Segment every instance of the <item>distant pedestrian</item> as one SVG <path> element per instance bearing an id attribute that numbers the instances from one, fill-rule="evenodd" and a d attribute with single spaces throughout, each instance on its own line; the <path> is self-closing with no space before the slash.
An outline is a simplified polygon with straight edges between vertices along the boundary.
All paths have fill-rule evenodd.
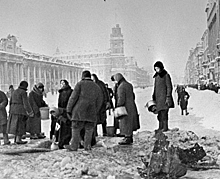
<path id="1" fill-rule="evenodd" d="M 8 104 L 8 99 L 6 95 L 3 91 L 0 91 L 0 133 L 3 133 L 4 145 L 9 145 L 10 143 L 9 138 L 8 140 L 7 127 L 7 114 L 6 107 Z"/>
<path id="2" fill-rule="evenodd" d="M 32 90 L 29 94 L 29 102 L 31 106 L 34 113 L 34 115 L 33 117 L 29 117 L 27 121 L 27 132 L 31 133 L 30 134 L 30 139 L 42 139 L 46 137 L 46 136 L 41 133 L 41 119 L 40 108 L 42 107 L 46 107 L 48 106 L 44 100 L 43 99 L 44 86 L 43 83 L 40 82 L 35 85 L 34 86 Z"/>
<path id="3" fill-rule="evenodd" d="M 91 146 L 93 144 L 91 143 L 95 126 L 97 121 L 98 115 L 97 115 L 102 105 L 102 99 L 100 95 L 101 91 L 100 87 L 95 83 L 92 81 L 90 72 L 86 70 L 82 72 L 82 80 L 77 83 L 72 93 L 68 102 L 67 109 L 66 107 L 68 118 L 71 120 L 72 124 L 71 123 L 72 131 L 72 138 L 70 144 L 71 145 L 66 145 L 65 148 L 72 151 L 77 151 L 79 146 L 79 143 L 81 139 L 80 132 L 85 129 L 84 144 L 84 149 L 87 150 L 91 150 Z"/>
<path id="4" fill-rule="evenodd" d="M 27 81 L 21 81 L 19 86 L 12 94 L 10 102 L 9 114 L 9 118 L 7 128 L 7 133 L 10 134 L 14 134 L 15 136 L 15 143 L 20 144 L 25 144 L 28 142 L 26 141 L 22 141 L 22 134 L 23 136 L 26 132 L 26 121 L 28 118 L 29 117 L 33 117 L 34 115 L 33 111 L 29 103 L 27 95 L 27 89 L 28 85 Z"/>
<path id="5" fill-rule="evenodd" d="M 118 85 L 116 93 L 117 99 L 117 100 L 115 108 L 123 106 L 124 107 L 125 107 L 128 114 L 127 116 L 124 116 L 116 120 L 119 120 L 119 123 L 120 133 L 125 136 L 123 140 L 120 143 L 119 141 L 119 145 L 128 145 L 133 143 L 133 131 L 135 131 L 139 129 L 140 127 L 139 117 L 136 104 L 135 101 L 135 95 L 133 91 L 133 87 L 132 84 L 127 81 L 121 73 L 116 73 L 118 74 L 114 75 L 114 78 Z"/>
<path id="6" fill-rule="evenodd" d="M 184 115 L 184 111 L 185 111 L 185 115 L 188 115 L 189 114 L 187 110 L 188 102 L 188 98 L 189 100 L 190 96 L 186 90 L 184 89 L 186 88 L 182 88 L 178 97 L 178 101 L 177 99 L 178 105 L 180 105 L 181 111 L 181 115 Z"/>
<path id="7" fill-rule="evenodd" d="M 6 95 L 8 99 L 10 99 L 12 94 L 14 90 L 14 89 L 13 85 L 10 85 L 9 87 L 9 91 L 7 91 Z"/>
<path id="8" fill-rule="evenodd" d="M 162 62 L 158 61 L 154 64 L 154 69 L 156 73 L 154 74 L 153 78 L 155 78 L 154 85 L 153 95 L 152 97 L 155 102 L 156 100 L 156 106 L 158 114 L 157 118 L 158 118 L 159 123 L 159 127 L 158 130 L 167 131 L 168 131 L 168 113 L 170 108 L 174 108 L 174 103 L 172 95 L 172 92 L 173 88 L 171 78 L 167 71 L 164 68 L 164 66 Z"/>

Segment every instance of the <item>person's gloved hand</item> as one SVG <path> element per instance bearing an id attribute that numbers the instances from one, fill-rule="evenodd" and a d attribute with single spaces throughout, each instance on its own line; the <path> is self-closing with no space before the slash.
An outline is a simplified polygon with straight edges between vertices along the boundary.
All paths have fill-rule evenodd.
<path id="1" fill-rule="evenodd" d="M 166 104 L 169 108 L 172 104 L 172 100 L 170 96 L 166 97 L 165 105 Z"/>

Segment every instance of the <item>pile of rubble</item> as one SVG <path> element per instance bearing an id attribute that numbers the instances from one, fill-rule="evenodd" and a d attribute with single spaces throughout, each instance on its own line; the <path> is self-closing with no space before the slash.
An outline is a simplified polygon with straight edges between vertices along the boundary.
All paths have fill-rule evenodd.
<path id="1" fill-rule="evenodd" d="M 212 167 L 218 168 L 219 161 L 218 156 L 220 152 L 220 142 L 217 137 L 215 138 L 210 138 L 206 136 L 200 138 L 192 132 L 188 131 L 179 131 L 178 128 L 164 133 L 156 135 L 154 134 L 156 133 L 147 131 L 141 132 L 134 135 L 134 145 L 122 146 L 117 145 L 121 138 L 115 137 L 98 137 L 98 144 L 89 152 L 82 149 L 76 152 L 70 152 L 65 149 L 52 151 L 48 152 L 48 149 L 51 144 L 51 141 L 41 140 L 34 144 L 30 142 L 26 145 L 20 146 L 16 145 L 4 146 L 0 146 L 0 155 L 1 159 L 0 164 L 0 168 L 3 178 L 35 178 L 101 178 L 114 179 L 133 178 L 137 179 L 151 177 L 155 177 L 155 175 L 166 178 L 168 176 L 177 177 L 184 174 L 190 169 L 208 169 Z M 160 162 L 155 162 L 158 158 L 157 154 L 161 149 L 165 150 L 161 153 L 167 154 L 162 156 L 163 167 L 159 166 Z M 41 148 L 45 148 L 45 151 L 40 153 L 28 153 L 27 151 L 34 149 L 39 152 Z M 185 157 L 180 158 L 179 154 L 182 152 L 181 156 L 188 155 L 190 156 L 191 161 L 184 161 Z M 194 153 L 193 147 L 199 150 L 199 149 L 203 149 L 200 156 Z M 197 156 L 192 159 L 192 155 Z M 202 167 L 198 168 L 198 166 L 204 166 Z"/>

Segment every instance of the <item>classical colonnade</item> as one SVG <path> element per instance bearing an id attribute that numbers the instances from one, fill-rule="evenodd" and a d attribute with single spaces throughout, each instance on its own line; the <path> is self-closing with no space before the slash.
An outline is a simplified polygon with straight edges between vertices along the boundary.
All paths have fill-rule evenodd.
<path id="1" fill-rule="evenodd" d="M 58 61 L 50 57 L 33 55 L 28 56 L 24 54 L 16 54 L 5 52 L 0 52 L 0 90 L 4 91 L 8 90 L 9 85 L 13 85 L 16 89 L 21 81 L 26 80 L 29 84 L 29 91 L 36 83 L 41 82 L 45 85 L 46 92 L 55 90 L 59 88 L 59 84 L 61 79 L 65 79 L 69 81 L 70 85 L 73 86 L 80 80 L 83 68 L 70 63 L 66 63 L 62 61 Z"/>

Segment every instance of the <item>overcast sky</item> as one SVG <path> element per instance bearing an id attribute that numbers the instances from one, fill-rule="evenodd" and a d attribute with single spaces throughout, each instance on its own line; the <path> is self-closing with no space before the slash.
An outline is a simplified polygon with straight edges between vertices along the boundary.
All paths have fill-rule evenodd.
<path id="1" fill-rule="evenodd" d="M 164 62 L 165 68 L 172 73 L 181 74 L 184 70 L 185 64 L 189 54 L 189 50 L 195 47 L 197 42 L 199 42 L 206 28 L 206 17 L 205 8 L 208 0 L 105 0 L 21 0 L 17 1 L 13 0 L 0 0 L 0 19 L 1 25 L 0 34 L 0 38 L 5 38 L 9 34 L 17 36 L 18 40 L 18 44 L 21 44 L 23 49 L 36 53 L 48 55 L 53 55 L 58 47 L 62 52 L 92 50 L 98 49 L 99 51 L 108 50 L 110 46 L 109 42 L 110 38 L 111 28 L 119 24 L 124 35 L 125 55 L 135 57 L 140 67 L 152 66 L 156 60 L 160 60 Z"/>

